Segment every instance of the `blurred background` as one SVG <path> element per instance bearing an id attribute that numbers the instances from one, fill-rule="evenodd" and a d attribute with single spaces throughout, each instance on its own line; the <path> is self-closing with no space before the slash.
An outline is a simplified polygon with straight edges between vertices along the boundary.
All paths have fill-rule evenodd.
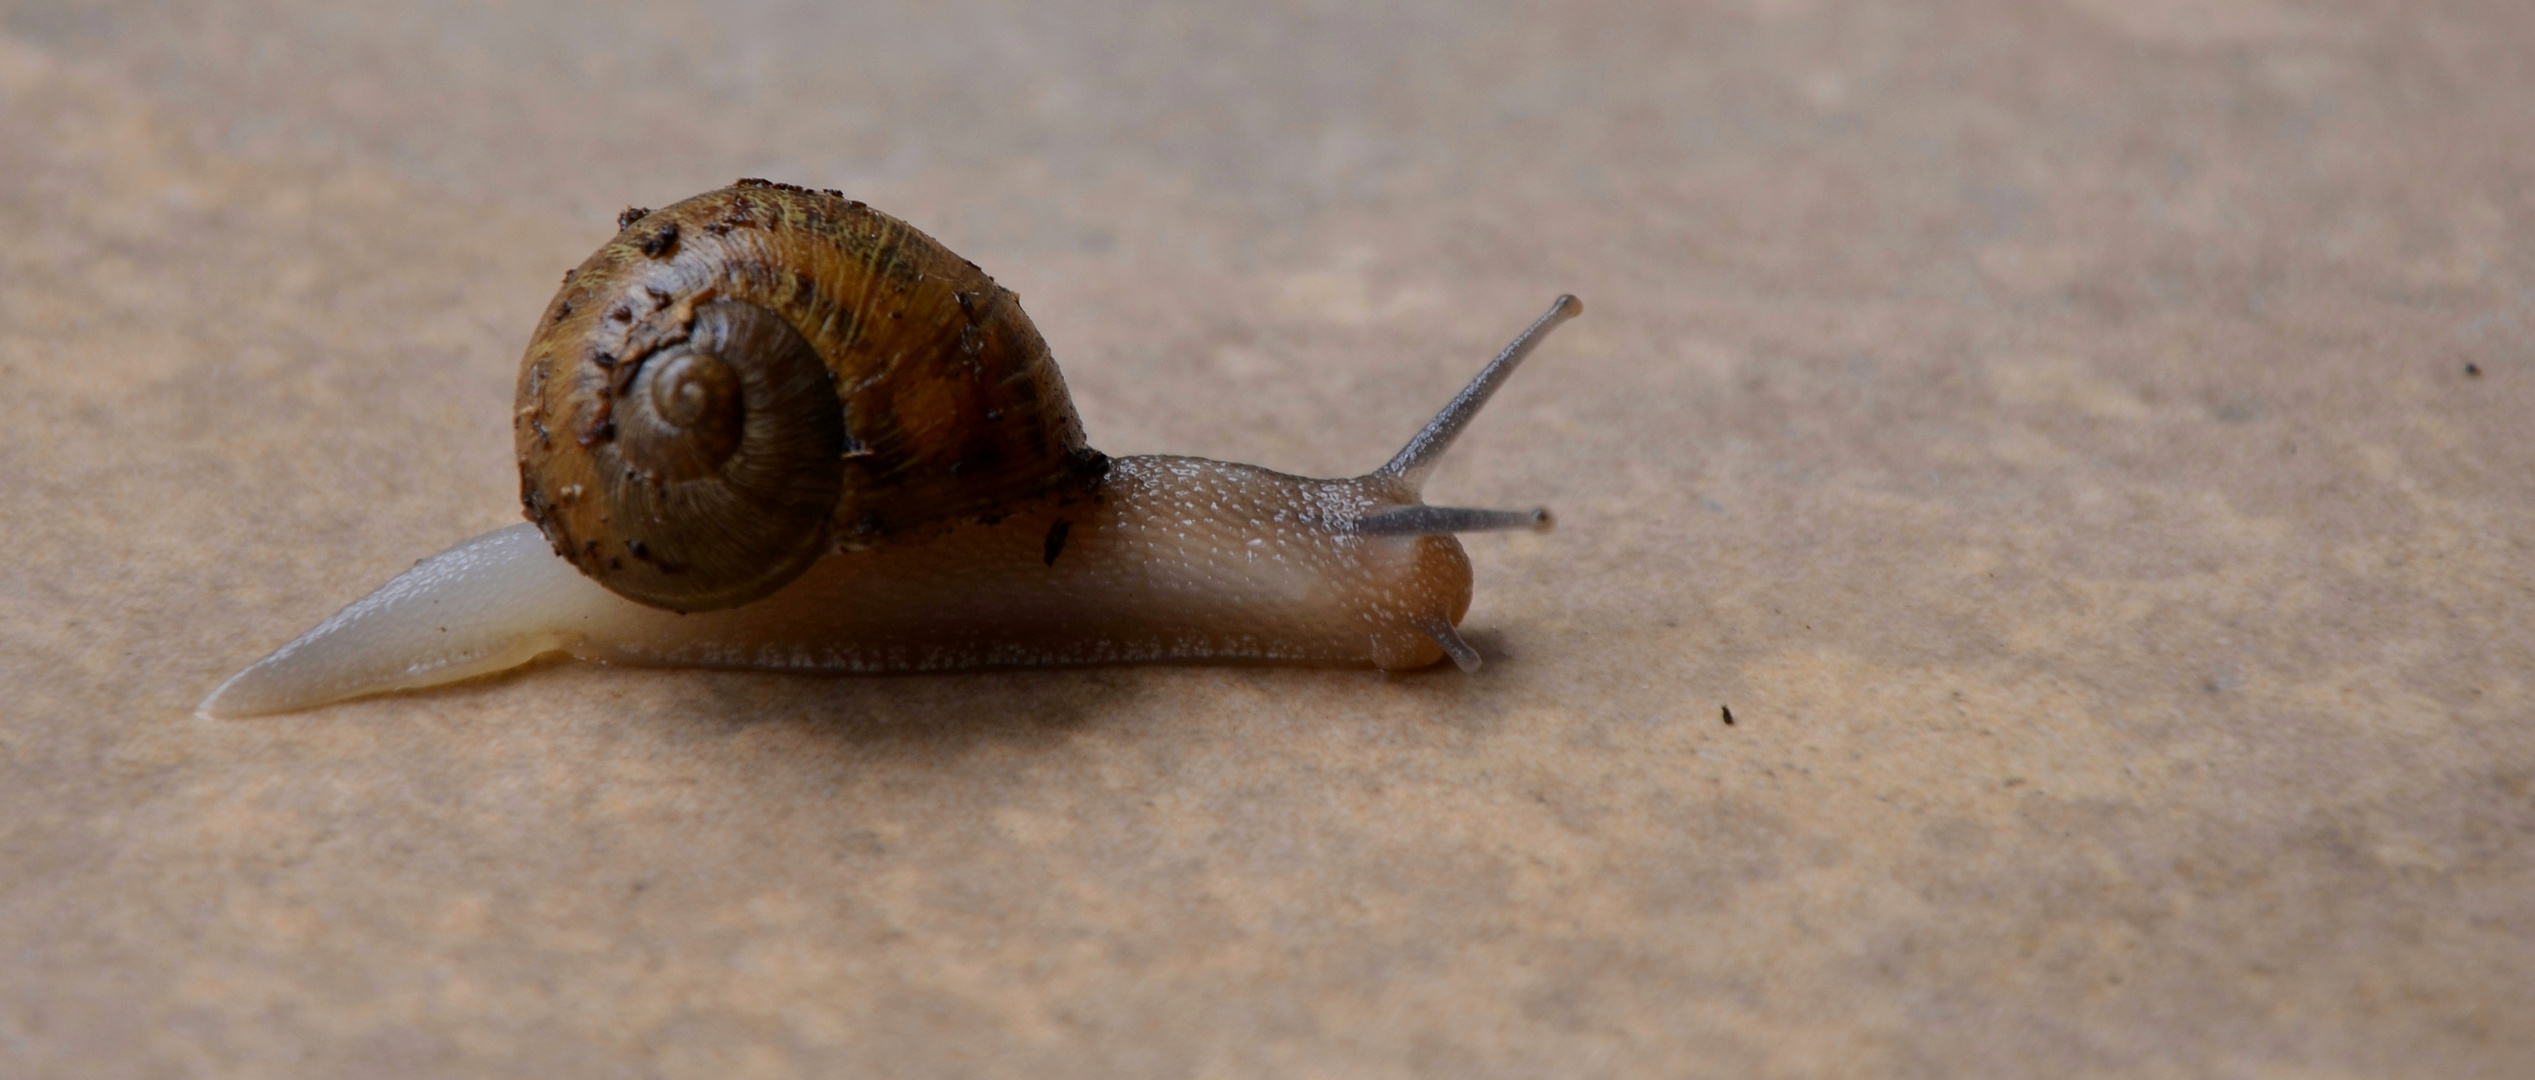
<path id="1" fill-rule="evenodd" d="M 2511 1076 L 2535 1067 L 2535 437 L 2535 7 L 2506 0 L 2063 0 L 1245 4 L 50 4 L 0 3 L 0 624 L 0 1071 L 23 1076 L 400 1075 Z M 209 686 L 420 558 L 519 517 L 507 421 L 518 352 L 561 273 L 610 236 L 620 208 L 661 205 L 746 175 L 843 190 L 920 226 L 1018 292 L 1061 362 L 1095 445 L 1114 454 L 1181 451 L 1330 476 L 1376 465 L 1557 292 L 1588 305 L 1490 407 L 1428 491 L 1438 503 L 1554 507 L 1557 533 L 1472 539 L 1479 676 L 1272 668 L 1134 668 L 859 680 L 553 666 L 444 691 L 230 724 L 190 716 Z"/>

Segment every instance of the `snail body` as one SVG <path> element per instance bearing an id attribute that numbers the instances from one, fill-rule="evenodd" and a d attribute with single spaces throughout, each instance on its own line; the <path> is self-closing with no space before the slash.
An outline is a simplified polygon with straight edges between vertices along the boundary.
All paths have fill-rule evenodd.
<path id="1" fill-rule="evenodd" d="M 619 236 L 567 277 L 523 357 L 515 430 L 527 523 L 486 533 L 423 562 L 224 683 L 201 705 L 206 716 L 263 714 L 490 674 L 554 652 L 608 662 L 854 672 L 1170 661 L 1369 663 L 1386 671 L 1425 667 L 1448 655 L 1470 670 L 1480 658 L 1454 631 L 1472 599 L 1471 567 L 1453 532 L 1549 526 L 1548 513 L 1424 506 L 1418 488 L 1437 457 L 1545 332 L 1581 309 L 1562 296 L 1382 469 L 1346 480 L 1305 478 L 1247 465 L 1163 455 L 1110 459 L 1088 448 L 1056 367 L 1013 296 L 917 230 L 840 195 L 747 181 L 652 213 L 627 212 Z"/>

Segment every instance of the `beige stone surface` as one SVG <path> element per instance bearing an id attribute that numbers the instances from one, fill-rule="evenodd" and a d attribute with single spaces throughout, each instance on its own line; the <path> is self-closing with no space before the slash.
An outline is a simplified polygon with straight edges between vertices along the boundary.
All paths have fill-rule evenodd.
<path id="1" fill-rule="evenodd" d="M 0 5 L 0 789 L 0 1074 L 11 1076 L 2535 1076 L 2535 55 L 2535 5 L 2264 0 L 1870 3 L 726 6 L 22 3 Z M 1023 294 L 1104 450 L 1194 452 L 1326 475 L 1376 465 L 1508 334 L 1563 289 L 1590 305 L 1476 425 L 1429 493 L 1440 502 L 1554 506 L 1559 532 L 1472 540 L 1482 674 L 1182 666 L 852 680 L 549 665 L 453 689 L 234 723 L 189 714 L 211 684 L 428 553 L 518 517 L 506 422 L 516 353 L 558 276 L 612 232 L 612 218 L 747 174 L 840 188 L 920 224 Z"/>

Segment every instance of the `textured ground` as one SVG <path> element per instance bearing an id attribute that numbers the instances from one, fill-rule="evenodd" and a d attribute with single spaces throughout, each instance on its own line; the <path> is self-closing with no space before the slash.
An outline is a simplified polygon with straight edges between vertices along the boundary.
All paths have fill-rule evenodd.
<path id="1" fill-rule="evenodd" d="M 2535 92 L 2535 5 L 2282 0 L 1156 7 L 1088 3 L 769 7 L 27 3 L 0 4 L 0 739 L 0 1072 L 13 1077 L 302 1076 L 2523 1076 L 2535 1073 Z M 1023 294 L 1104 450 L 1196 452 L 1326 475 L 1376 465 L 1508 334 L 1563 289 L 1589 304 L 1474 428 L 1429 494 L 1457 504 L 1553 505 L 1558 533 L 1474 539 L 1481 674 L 1189 667 L 853 680 L 549 666 L 457 689 L 237 723 L 189 715 L 211 684 L 421 557 L 518 516 L 506 423 L 516 354 L 559 275 L 610 234 L 619 207 L 660 204 L 747 174 L 840 188 L 922 225 Z"/>

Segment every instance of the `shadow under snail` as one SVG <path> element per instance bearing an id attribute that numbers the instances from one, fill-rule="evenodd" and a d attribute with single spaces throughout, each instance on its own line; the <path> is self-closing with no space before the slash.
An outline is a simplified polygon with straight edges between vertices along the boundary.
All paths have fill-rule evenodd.
<path id="1" fill-rule="evenodd" d="M 1448 657 L 1474 671 L 1481 658 L 1454 630 L 1472 600 L 1472 567 L 1452 533 L 1550 526 L 1549 513 L 1425 506 L 1421 482 L 1480 407 L 1549 330 L 1582 310 L 1562 295 L 1387 463 L 1360 478 L 1314 480 L 1247 465 L 1168 455 L 1109 458 L 1089 448 L 1056 366 L 1013 294 L 915 228 L 839 194 L 746 179 L 657 211 L 627 210 L 618 235 L 565 278 L 523 356 L 514 425 L 526 523 L 483 534 L 424 561 L 220 685 L 200 706 L 208 716 L 258 715 L 491 674 L 553 652 L 610 662 L 847 672 L 1206 660 L 1365 663 L 1396 672 Z"/>

